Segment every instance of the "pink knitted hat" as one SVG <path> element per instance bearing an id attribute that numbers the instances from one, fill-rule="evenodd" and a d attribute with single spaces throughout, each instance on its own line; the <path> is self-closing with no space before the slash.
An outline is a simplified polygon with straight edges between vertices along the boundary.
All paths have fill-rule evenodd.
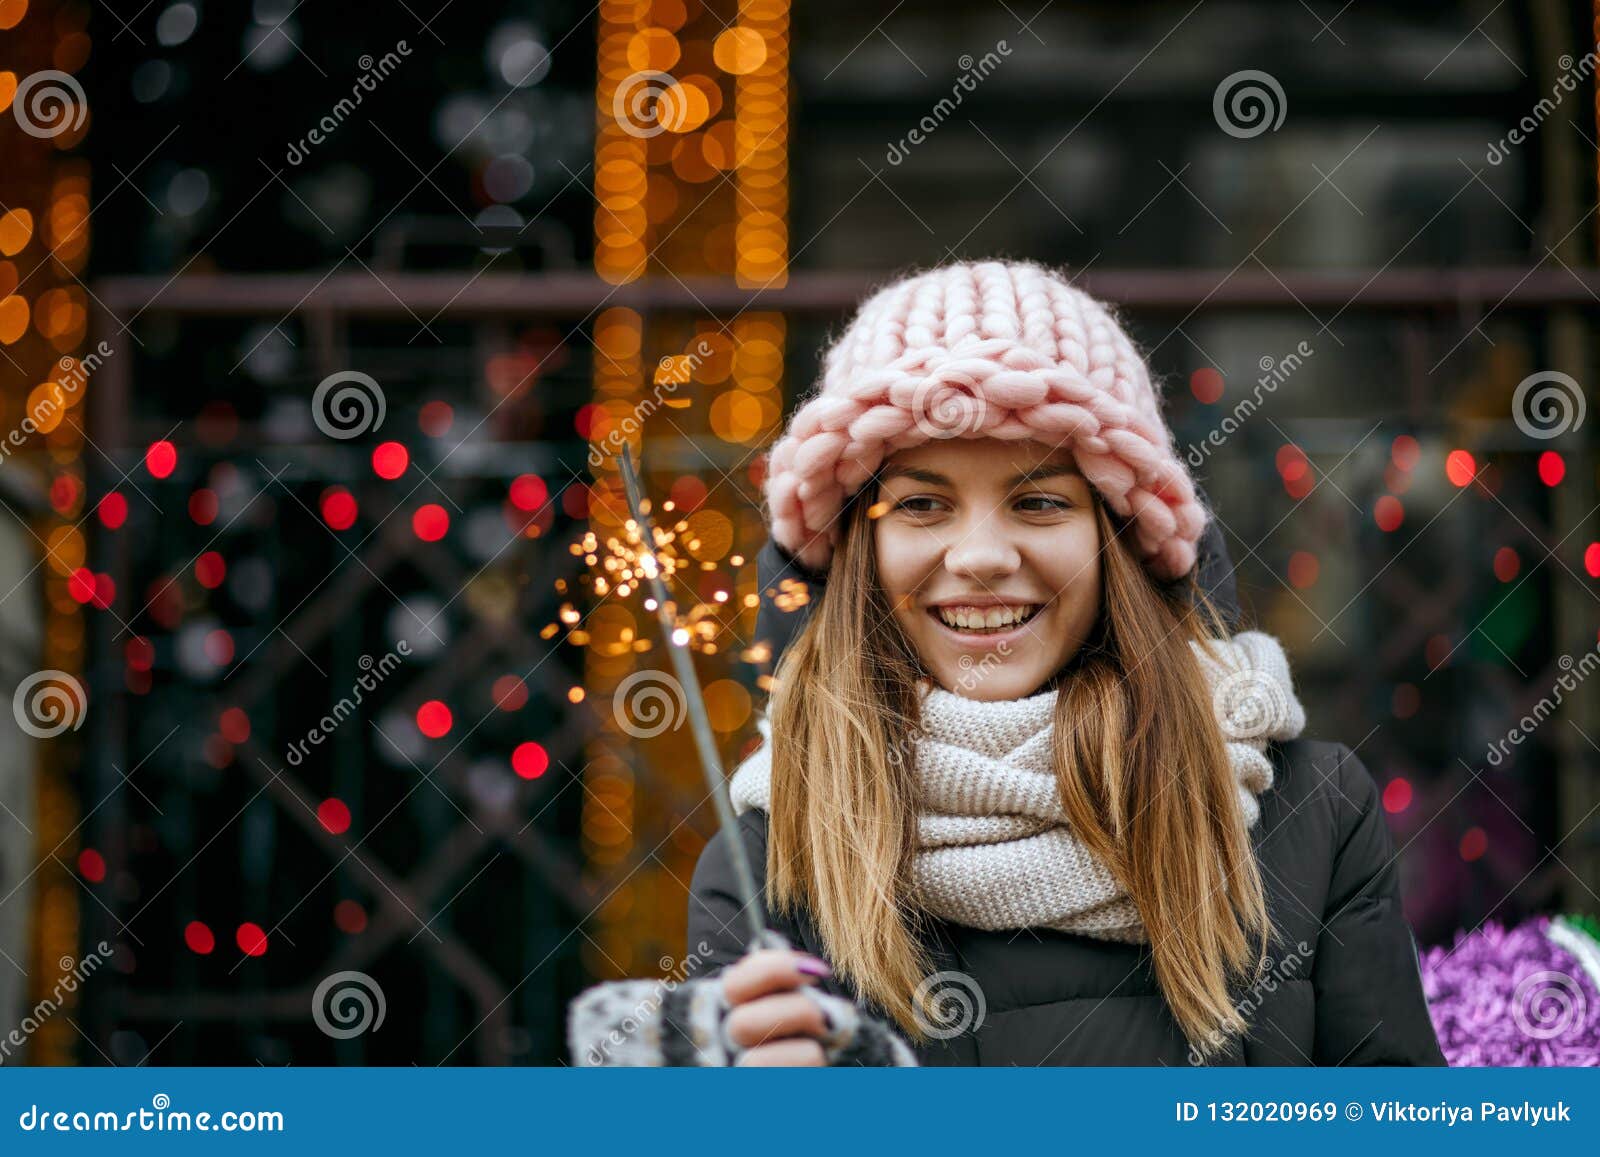
<path id="1" fill-rule="evenodd" d="M 1147 365 L 1106 307 L 1038 264 L 995 260 L 950 264 L 888 285 L 866 300 L 842 337 L 826 352 L 823 379 L 770 451 L 764 491 L 772 537 L 804 566 L 824 571 L 840 537 L 839 510 L 895 450 L 953 436 L 1037 440 L 1071 446 L 1079 469 L 1117 515 L 1130 519 L 1139 554 L 1153 577 L 1174 580 L 1191 570 L 1208 517 L 1165 423 Z"/>

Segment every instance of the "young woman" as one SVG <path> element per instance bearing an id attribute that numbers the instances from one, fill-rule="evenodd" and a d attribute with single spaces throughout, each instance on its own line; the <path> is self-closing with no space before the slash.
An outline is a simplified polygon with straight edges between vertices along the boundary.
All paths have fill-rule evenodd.
<path id="1" fill-rule="evenodd" d="M 761 747 L 736 770 L 731 787 L 745 849 L 761 883 L 766 918 L 796 949 L 745 951 L 729 846 L 720 833 L 705 848 L 691 883 L 688 937 L 732 1003 L 725 1028 L 742 1064 L 822 1064 L 829 1024 L 798 988 L 811 983 L 898 1027 L 922 1064 L 1444 1064 L 1423 998 L 1414 943 L 1401 911 L 1395 850 L 1372 777 L 1345 745 L 1297 738 L 1306 723 L 1280 646 L 1261 632 L 1236 632 L 1228 564 L 1164 420 L 1144 362 L 1107 308 L 1035 264 L 984 262 L 948 266 L 892 284 L 868 300 L 827 358 L 821 390 L 798 411 L 771 455 L 765 493 L 774 541 L 762 552 L 764 591 L 791 606 L 800 588 L 779 590 L 782 571 L 810 584 L 804 620 L 778 657 Z"/>

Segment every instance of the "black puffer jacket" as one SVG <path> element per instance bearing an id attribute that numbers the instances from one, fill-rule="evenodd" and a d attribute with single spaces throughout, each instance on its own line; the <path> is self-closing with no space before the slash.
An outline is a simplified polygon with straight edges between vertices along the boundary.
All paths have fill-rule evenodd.
<path id="1" fill-rule="evenodd" d="M 1401 911 L 1395 844 L 1384 820 L 1376 782 L 1343 744 L 1301 739 L 1269 745 L 1276 781 L 1261 797 L 1261 823 L 1252 830 L 1273 923 L 1279 934 L 1269 975 L 1235 999 L 1253 1029 L 1209 1063 L 1221 1065 L 1444 1065 L 1422 991 L 1415 943 Z M 991 932 L 935 920 L 928 945 L 939 970 L 958 974 L 940 986 L 972 1008 L 959 1035 L 934 1038 L 916 1050 L 924 1065 L 1187 1065 L 1195 1060 L 1155 981 L 1147 947 L 1114 943 L 1047 929 Z M 737 960 L 745 949 L 726 836 L 720 833 L 705 847 L 694 874 L 689 904 L 688 947 L 713 971 Z M 1201 547 L 1201 582 L 1236 626 L 1239 613 L 1226 551 L 1214 527 Z M 753 809 L 740 816 L 740 832 L 759 884 L 765 876 L 767 816 Z M 770 542 L 757 560 L 765 593 L 787 574 L 816 586 L 820 578 L 795 569 L 792 560 Z M 757 634 L 779 652 L 803 621 L 801 613 L 784 614 L 764 603 Z M 767 922 L 797 947 L 828 958 L 810 918 L 782 919 L 766 913 Z M 827 980 L 824 989 L 858 1000 L 860 996 L 839 980 Z"/>

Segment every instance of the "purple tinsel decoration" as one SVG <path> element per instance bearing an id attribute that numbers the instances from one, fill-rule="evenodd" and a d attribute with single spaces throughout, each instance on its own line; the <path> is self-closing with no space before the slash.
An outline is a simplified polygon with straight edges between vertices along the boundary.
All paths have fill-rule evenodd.
<path id="1" fill-rule="evenodd" d="M 1549 917 L 1539 916 L 1510 929 L 1489 922 L 1471 933 L 1458 932 L 1452 948 L 1436 947 L 1424 953 L 1420 962 L 1424 988 L 1440 1045 L 1451 1066 L 1600 1066 L 1600 990 L 1574 956 L 1548 938 Z"/>

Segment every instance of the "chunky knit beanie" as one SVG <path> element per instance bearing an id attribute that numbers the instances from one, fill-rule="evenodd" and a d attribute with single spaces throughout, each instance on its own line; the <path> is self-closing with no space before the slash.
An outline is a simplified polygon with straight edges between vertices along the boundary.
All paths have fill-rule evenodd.
<path id="1" fill-rule="evenodd" d="M 841 533 L 838 516 L 844 504 L 894 451 L 936 439 L 991 437 L 1071 446 L 1079 468 L 1115 514 L 1129 520 L 1139 555 L 1154 578 L 1172 581 L 1190 572 L 1208 518 L 1163 418 L 1146 363 L 1107 307 L 1038 264 L 995 260 L 950 264 L 895 282 L 866 300 L 840 339 L 825 353 L 823 380 L 793 416 L 769 454 L 765 496 L 771 532 L 776 542 L 812 571 L 826 570 Z"/>

